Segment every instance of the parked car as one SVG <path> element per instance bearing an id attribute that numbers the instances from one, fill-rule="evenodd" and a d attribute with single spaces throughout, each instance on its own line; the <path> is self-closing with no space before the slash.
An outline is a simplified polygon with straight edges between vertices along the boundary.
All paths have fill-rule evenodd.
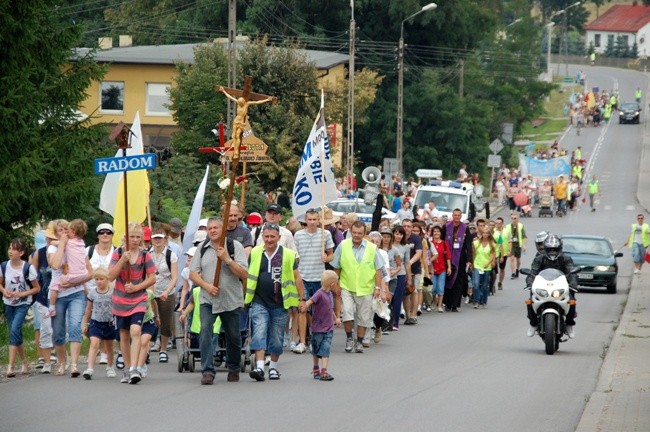
<path id="1" fill-rule="evenodd" d="M 340 216 L 349 213 L 356 213 L 361 221 L 368 224 L 372 223 L 372 215 L 375 209 L 375 205 L 367 205 L 362 198 L 354 199 L 341 198 L 327 204 L 327 207 L 331 208 L 334 215 Z M 395 218 L 396 214 L 383 207 L 382 212 L 382 218 L 388 218 L 391 220 Z"/>
<path id="2" fill-rule="evenodd" d="M 642 109 L 639 103 L 635 102 L 627 102 L 622 104 L 618 107 L 619 113 L 619 124 L 628 123 L 632 123 L 639 124 L 640 120 L 640 113 Z"/>
<path id="3" fill-rule="evenodd" d="M 617 289 L 617 280 L 618 268 L 617 259 L 623 256 L 622 252 L 615 251 L 607 238 L 601 236 L 581 235 L 562 235 L 563 253 L 573 258 L 574 264 L 582 268 L 581 272 L 577 274 L 579 285 L 587 287 L 606 287 L 608 293 L 616 293 Z"/>

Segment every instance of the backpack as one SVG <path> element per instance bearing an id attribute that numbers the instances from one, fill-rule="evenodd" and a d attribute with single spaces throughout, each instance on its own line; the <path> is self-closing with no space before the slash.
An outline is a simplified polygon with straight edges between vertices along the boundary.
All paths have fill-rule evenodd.
<path id="1" fill-rule="evenodd" d="M 231 238 L 226 238 L 226 245 L 228 253 L 230 257 L 230 258 L 234 260 L 235 250 L 234 246 L 234 242 Z M 200 256 L 202 259 L 204 255 L 209 246 L 210 240 L 208 237 L 201 245 L 200 248 Z"/>
<path id="2" fill-rule="evenodd" d="M 33 288 L 32 282 L 29 278 L 29 271 L 31 264 L 24 262 L 23 265 L 23 275 L 27 285 L 30 289 Z M 4 278 L 6 282 L 6 274 L 7 266 L 9 261 L 5 261 L 0 263 L 0 267 L 2 271 L 3 278 Z M 36 295 L 32 295 L 32 300 L 30 305 L 36 301 Z"/>
<path id="3" fill-rule="evenodd" d="M 170 272 L 171 272 L 171 256 L 172 252 L 170 248 L 168 247 L 166 247 L 165 258 L 167 266 Z M 153 253 L 153 248 L 146 250 L 151 253 L 152 251 Z"/>

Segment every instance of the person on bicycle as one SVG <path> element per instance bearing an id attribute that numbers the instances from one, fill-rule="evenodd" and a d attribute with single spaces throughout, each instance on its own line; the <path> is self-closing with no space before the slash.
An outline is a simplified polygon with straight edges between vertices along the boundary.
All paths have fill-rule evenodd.
<path id="1" fill-rule="evenodd" d="M 570 296 L 572 300 L 575 300 L 574 290 L 577 290 L 577 275 L 569 273 L 575 266 L 571 257 L 563 254 L 562 240 L 557 236 L 550 234 L 544 241 L 543 245 L 544 249 L 543 253 L 538 253 L 531 265 L 530 273 L 526 279 L 526 286 L 531 287 L 536 276 L 543 270 L 550 268 L 556 269 L 565 274 L 568 284 L 571 289 Z M 576 312 L 575 304 L 572 304 L 566 317 L 566 332 L 569 338 L 575 338 L 575 333 L 574 328 L 575 324 Z M 536 315 L 531 304 L 528 304 L 527 307 L 530 326 L 527 332 L 528 337 L 534 336 L 539 323 Z"/>

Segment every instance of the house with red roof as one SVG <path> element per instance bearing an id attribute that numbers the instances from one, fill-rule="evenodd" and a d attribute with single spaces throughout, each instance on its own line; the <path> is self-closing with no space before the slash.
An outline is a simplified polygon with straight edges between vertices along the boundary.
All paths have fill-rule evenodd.
<path id="1" fill-rule="evenodd" d="M 614 5 L 602 15 L 591 23 L 585 26 L 586 34 L 586 43 L 588 47 L 593 45 L 596 53 L 600 54 L 604 53 L 608 45 L 613 46 L 620 36 L 630 49 L 631 49 L 636 42 L 639 57 L 644 57 L 650 54 L 650 6 L 644 6 L 635 1 L 630 5 Z"/>

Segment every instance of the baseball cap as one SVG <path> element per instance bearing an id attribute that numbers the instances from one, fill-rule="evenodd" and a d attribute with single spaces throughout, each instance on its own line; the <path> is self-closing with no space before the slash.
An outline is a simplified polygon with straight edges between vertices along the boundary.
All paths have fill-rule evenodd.
<path id="1" fill-rule="evenodd" d="M 196 247 L 192 247 L 185 252 L 186 255 L 191 256 L 193 257 L 197 248 Z"/>
<path id="2" fill-rule="evenodd" d="M 166 237 L 164 233 L 158 233 L 151 235 L 152 240 L 154 238 L 164 238 Z"/>
<path id="3" fill-rule="evenodd" d="M 195 232 L 193 239 L 193 243 L 204 242 L 207 237 L 207 232 L 203 230 L 199 230 Z"/>
<path id="4" fill-rule="evenodd" d="M 96 229 L 96 232 L 99 232 L 103 230 L 107 230 L 112 232 L 113 234 L 115 231 L 113 227 L 110 223 L 101 223 L 103 224 L 99 224 Z"/>
<path id="5" fill-rule="evenodd" d="M 143 240 L 146 241 L 150 241 L 151 239 L 151 228 L 147 227 L 149 226 L 144 226 L 143 229 Z"/>
<path id="6" fill-rule="evenodd" d="M 274 203 L 268 205 L 266 211 L 274 211 L 278 213 L 281 213 L 282 209 L 278 204 Z"/>
<path id="7" fill-rule="evenodd" d="M 205 219 L 200 219 L 198 226 L 199 228 L 202 227 L 206 227 L 207 229 L 208 218 L 203 218 Z"/>
<path id="8" fill-rule="evenodd" d="M 172 218 L 169 222 L 169 224 L 171 228 L 171 232 L 172 232 L 176 234 L 180 234 L 182 230 L 183 225 L 181 220 L 177 218 Z"/>
<path id="9" fill-rule="evenodd" d="M 381 234 L 387 234 L 392 236 L 393 234 L 392 230 L 390 228 L 386 227 L 385 227 L 381 229 Z"/>

